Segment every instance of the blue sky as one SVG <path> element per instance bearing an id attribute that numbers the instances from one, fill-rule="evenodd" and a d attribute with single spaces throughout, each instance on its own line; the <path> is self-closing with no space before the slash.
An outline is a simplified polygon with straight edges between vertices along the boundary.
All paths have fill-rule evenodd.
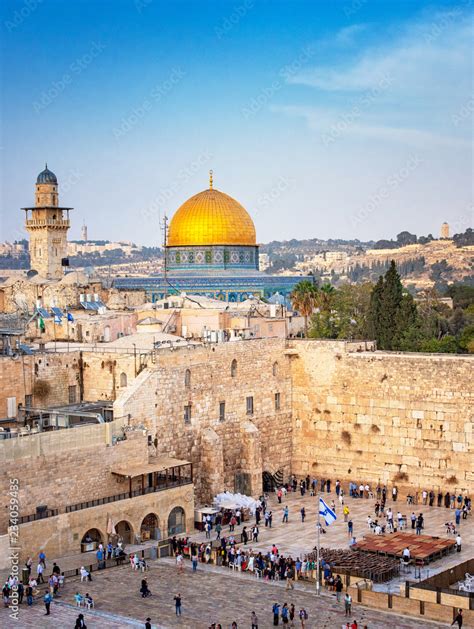
<path id="1" fill-rule="evenodd" d="M 2 3 L 1 114 L 2 206 L 1 239 L 22 238 L 22 215 L 18 208 L 33 203 L 34 180 L 46 160 L 59 179 L 62 204 L 75 207 L 70 238 L 77 238 L 83 220 L 88 224 L 90 237 L 129 240 L 149 245 L 160 244 L 159 216 L 174 211 L 186 198 L 207 187 L 209 169 L 213 168 L 215 186 L 238 199 L 254 217 L 259 241 L 309 237 L 374 239 L 393 236 L 404 228 L 419 234 L 436 233 L 445 219 L 459 232 L 472 224 L 472 2 L 387 1 L 383 0 L 271 1 L 246 0 L 193 2 L 146 0 L 74 1 L 30 0 Z"/>

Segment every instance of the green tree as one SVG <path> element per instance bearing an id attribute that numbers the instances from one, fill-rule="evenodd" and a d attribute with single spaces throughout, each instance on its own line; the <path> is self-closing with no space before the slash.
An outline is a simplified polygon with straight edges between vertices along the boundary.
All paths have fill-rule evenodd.
<path id="1" fill-rule="evenodd" d="M 311 280 L 301 280 L 294 288 L 290 296 L 290 298 L 293 308 L 301 314 L 304 318 L 304 324 L 305 336 L 308 337 L 308 318 L 310 317 L 318 303 L 318 288 Z"/>

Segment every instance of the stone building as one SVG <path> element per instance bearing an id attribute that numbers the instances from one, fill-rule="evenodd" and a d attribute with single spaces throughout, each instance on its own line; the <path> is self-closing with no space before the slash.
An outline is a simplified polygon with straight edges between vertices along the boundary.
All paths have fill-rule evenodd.
<path id="1" fill-rule="evenodd" d="M 72 208 L 60 207 L 59 203 L 58 182 L 55 174 L 48 169 L 46 164 L 45 169 L 38 175 L 35 188 L 35 206 L 22 208 L 26 213 L 26 228 L 30 235 L 29 249 L 30 255 L 30 267 L 41 276 L 48 279 L 60 279 L 63 274 L 63 264 L 67 258 L 67 233 L 70 227 L 69 212 Z"/>

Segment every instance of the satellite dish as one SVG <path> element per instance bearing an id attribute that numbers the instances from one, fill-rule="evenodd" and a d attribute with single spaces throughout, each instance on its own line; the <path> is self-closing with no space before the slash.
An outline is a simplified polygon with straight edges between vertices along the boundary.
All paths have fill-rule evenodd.
<path id="1" fill-rule="evenodd" d="M 38 273 L 36 270 L 32 269 L 30 269 L 27 273 L 26 275 L 28 279 L 30 279 L 35 276 L 39 274 Z"/>

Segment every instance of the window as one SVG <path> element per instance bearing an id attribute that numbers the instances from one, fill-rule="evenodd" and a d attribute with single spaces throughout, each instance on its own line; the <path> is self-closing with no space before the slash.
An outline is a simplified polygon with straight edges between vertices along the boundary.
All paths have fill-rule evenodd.
<path id="1" fill-rule="evenodd" d="M 189 404 L 184 406 L 184 420 L 185 424 L 187 424 L 191 423 L 191 405 Z"/>
<path id="2" fill-rule="evenodd" d="M 27 408 L 31 408 L 32 406 L 33 401 L 33 397 L 30 393 L 30 395 L 25 395 L 25 407 Z"/>
<path id="3" fill-rule="evenodd" d="M 254 410 L 253 397 L 254 396 L 250 396 L 246 398 L 246 409 L 247 415 L 253 415 Z"/>
<path id="4" fill-rule="evenodd" d="M 71 404 L 76 403 L 77 399 L 76 398 L 76 389 L 77 389 L 76 385 L 73 385 L 68 387 L 68 395 L 69 403 Z"/>
<path id="5" fill-rule="evenodd" d="M 225 420 L 225 402 L 223 401 L 219 403 L 219 421 L 222 422 Z"/>
<path id="6" fill-rule="evenodd" d="M 234 359 L 231 364 L 231 377 L 236 377 L 237 373 L 237 361 Z"/>
<path id="7" fill-rule="evenodd" d="M 280 393 L 278 392 L 276 392 L 275 395 L 275 410 L 280 410 L 281 401 L 280 397 Z"/>
<path id="8" fill-rule="evenodd" d="M 190 388 L 191 384 L 191 371 L 188 369 L 186 369 L 185 374 L 185 386 L 186 388 Z"/>
<path id="9" fill-rule="evenodd" d="M 279 367 L 278 362 L 276 362 L 273 364 L 272 373 L 273 371 L 273 376 L 277 376 L 278 374 Z"/>
<path id="10" fill-rule="evenodd" d="M 16 417 L 17 408 L 16 407 L 16 397 L 8 397 L 7 400 L 7 416 L 8 418 L 12 418 Z"/>
<path id="11" fill-rule="evenodd" d="M 127 387 L 127 374 L 123 372 L 120 375 L 120 387 Z"/>

